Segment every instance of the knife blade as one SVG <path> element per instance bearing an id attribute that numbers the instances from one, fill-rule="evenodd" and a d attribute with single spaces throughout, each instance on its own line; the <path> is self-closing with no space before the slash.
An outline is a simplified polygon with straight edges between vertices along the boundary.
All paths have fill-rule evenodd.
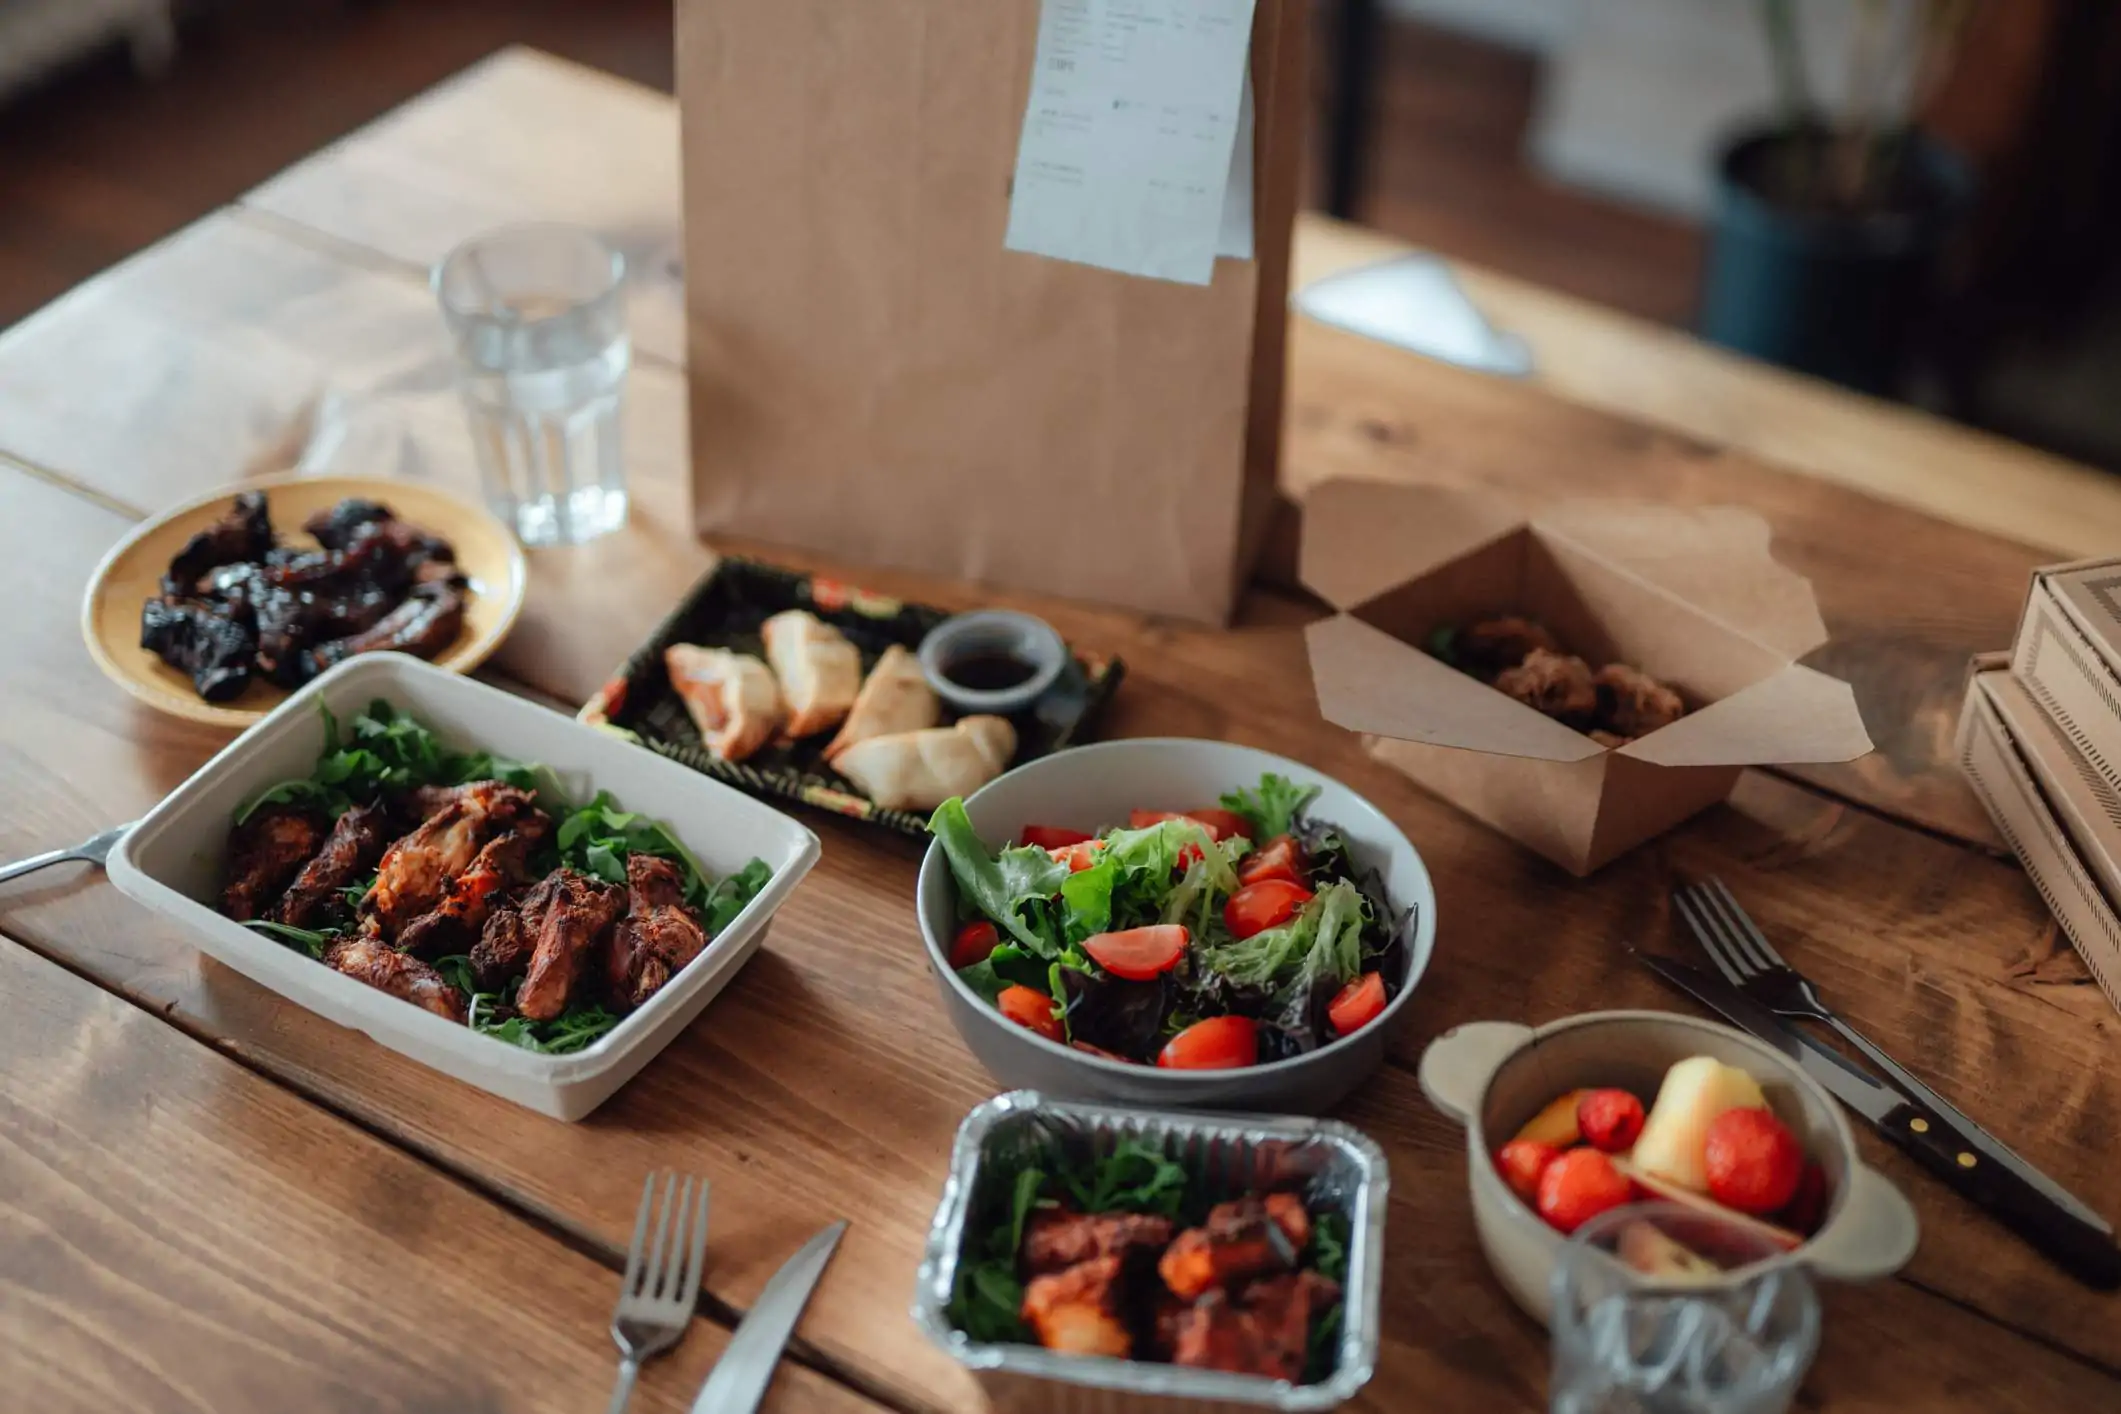
<path id="1" fill-rule="evenodd" d="M 754 1414 L 767 1391 L 782 1354 L 808 1300 L 849 1223 L 842 1219 L 817 1233 L 776 1272 L 739 1325 L 691 1407 L 691 1414 Z"/>
<path id="2" fill-rule="evenodd" d="M 1775 1047 L 1820 1085 L 1947 1184 L 1982 1207 L 2081 1282 L 2101 1290 L 2121 1286 L 2121 1251 L 2104 1225 L 2086 1221 L 2011 1168 L 1982 1158 L 1956 1127 L 1937 1114 L 1802 1036 L 1769 1010 L 1726 981 L 1692 965 L 1637 952 L 1636 958 L 1656 975 L 1740 1029 Z"/>

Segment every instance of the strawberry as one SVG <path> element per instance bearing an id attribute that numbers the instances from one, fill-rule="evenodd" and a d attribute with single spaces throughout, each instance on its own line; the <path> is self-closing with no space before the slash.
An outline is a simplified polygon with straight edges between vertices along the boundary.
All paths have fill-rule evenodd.
<path id="1" fill-rule="evenodd" d="M 1798 1190 L 1806 1159 L 1796 1136 L 1767 1109 L 1733 1109 L 1718 1116 L 1709 1126 L 1705 1140 L 1704 1163 L 1709 1195 L 1717 1201 L 1745 1213 L 1764 1216 L 1789 1205 Z"/>
<path id="2" fill-rule="evenodd" d="M 1505 1144 L 1496 1155 L 1497 1169 L 1513 1191 L 1528 1205 L 1536 1204 L 1541 1176 L 1549 1165 L 1559 1156 L 1560 1151 L 1553 1146 L 1536 1140 L 1517 1139 Z"/>
<path id="3" fill-rule="evenodd" d="M 1779 1225 L 1808 1237 L 1816 1233 L 1825 1216 L 1828 1194 L 1824 1171 L 1817 1162 L 1806 1161 L 1795 1194 L 1775 1220 Z"/>
<path id="4" fill-rule="evenodd" d="M 1642 1131 L 1646 1112 L 1640 1099 L 1627 1091 L 1609 1088 L 1586 1091 L 1578 1102 L 1576 1123 L 1583 1138 L 1596 1149 L 1609 1153 L 1623 1152 L 1631 1148 Z"/>
<path id="5" fill-rule="evenodd" d="M 1632 1201 L 1635 1185 L 1616 1170 L 1607 1156 L 1596 1149 L 1584 1148 L 1564 1152 L 1546 1167 L 1539 1180 L 1537 1208 L 1543 1219 L 1565 1235 L 1599 1214 Z"/>

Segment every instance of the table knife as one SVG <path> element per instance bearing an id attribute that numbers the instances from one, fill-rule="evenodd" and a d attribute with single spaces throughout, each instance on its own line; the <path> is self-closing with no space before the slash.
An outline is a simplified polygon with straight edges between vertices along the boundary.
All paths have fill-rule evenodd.
<path id="1" fill-rule="evenodd" d="M 816 1233 L 771 1279 L 748 1314 L 744 1317 L 691 1407 L 691 1414 L 754 1414 L 767 1391 L 783 1351 L 810 1296 L 848 1225 L 843 1219 Z"/>
<path id="2" fill-rule="evenodd" d="M 1638 952 L 1637 959 L 1662 979 L 1744 1031 L 1777 1048 L 1820 1085 L 1947 1184 L 1983 1208 L 2078 1280 L 2101 1291 L 2121 1286 L 2121 1252 L 2109 1230 L 2081 1218 L 2010 1168 L 1985 1159 L 1950 1122 L 1831 1052 L 1818 1047 L 1736 987 L 1700 968 Z"/>

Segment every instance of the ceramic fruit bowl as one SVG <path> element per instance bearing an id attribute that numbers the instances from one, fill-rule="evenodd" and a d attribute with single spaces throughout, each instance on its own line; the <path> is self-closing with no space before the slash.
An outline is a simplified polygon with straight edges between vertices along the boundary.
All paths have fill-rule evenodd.
<path id="1" fill-rule="evenodd" d="M 1376 870 L 1395 908 L 1415 910 L 1399 989 L 1376 1019 L 1352 1034 L 1301 1055 L 1236 1069 L 1178 1070 L 1106 1059 L 1045 1038 L 1008 1019 L 963 982 L 946 961 L 958 923 L 956 883 L 941 844 L 930 844 L 918 878 L 917 913 L 944 1006 L 968 1046 L 1003 1087 L 1034 1089 L 1057 1098 L 1117 1101 L 1169 1108 L 1240 1108 L 1265 1113 L 1316 1113 L 1336 1103 L 1381 1065 L 1389 1033 L 1429 963 L 1435 936 L 1435 896 L 1419 852 L 1390 820 L 1353 790 L 1301 763 L 1253 748 L 1209 740 L 1144 738 L 1114 741 L 1071 749 L 1010 770 L 966 799 L 965 808 L 975 832 L 991 846 L 1015 840 L 1027 824 L 1091 831 L 1126 821 L 1134 808 L 1176 809 L 1211 804 L 1227 791 L 1256 784 L 1268 772 L 1320 790 L 1306 811 L 1340 830 L 1356 865 Z"/>
<path id="2" fill-rule="evenodd" d="M 1525 1311 L 1544 1324 L 1549 1314 L 1552 1271 L 1566 1238 L 1516 1195 L 1497 1169 L 1494 1153 L 1555 1098 L 1571 1090 L 1617 1087 L 1645 1097 L 1656 1096 L 1668 1067 L 1689 1057 L 1708 1056 L 1749 1073 L 1759 1084 L 1769 1106 L 1824 1171 L 1829 1199 L 1817 1232 L 1793 1250 L 1793 1258 L 1821 1276 L 1853 1282 L 1886 1277 L 1906 1264 L 1915 1251 L 1919 1230 L 1912 1205 L 1887 1179 L 1861 1162 L 1846 1117 L 1832 1098 L 1777 1051 L 1733 1028 L 1677 1014 L 1617 1010 L 1573 1016 L 1536 1029 L 1513 1023 L 1481 1022 L 1456 1027 L 1429 1045 L 1420 1062 L 1420 1084 L 1433 1105 L 1465 1126 L 1473 1212 L 1482 1245 L 1499 1280 Z"/>

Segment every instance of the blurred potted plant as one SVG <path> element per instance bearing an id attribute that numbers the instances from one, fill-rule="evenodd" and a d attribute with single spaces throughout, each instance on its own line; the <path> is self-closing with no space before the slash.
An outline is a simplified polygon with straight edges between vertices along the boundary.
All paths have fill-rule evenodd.
<path id="1" fill-rule="evenodd" d="M 1701 310 L 1701 332 L 1715 343 L 1870 392 L 1890 392 L 1940 250 L 1967 206 L 1971 183 L 1965 164 L 1916 125 L 1949 73 L 1976 0 L 1855 0 L 1844 102 L 1836 112 L 1816 100 L 1806 73 L 1797 0 L 1756 0 L 1774 75 L 1779 110 L 1771 121 L 1740 131 L 1719 154 L 1716 213 Z"/>

